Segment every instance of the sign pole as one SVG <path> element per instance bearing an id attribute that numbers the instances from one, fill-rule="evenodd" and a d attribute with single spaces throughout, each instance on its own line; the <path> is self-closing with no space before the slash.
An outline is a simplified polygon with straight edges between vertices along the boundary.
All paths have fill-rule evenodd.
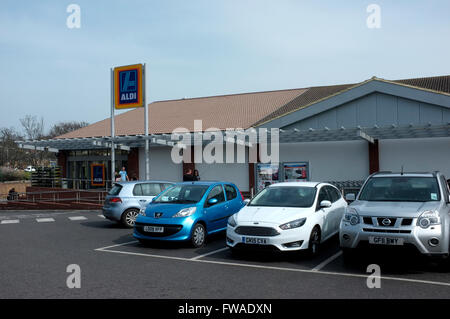
<path id="1" fill-rule="evenodd" d="M 114 141 L 115 133 L 114 112 L 114 106 L 115 108 L 114 101 L 114 72 L 112 68 L 111 67 L 110 73 L 111 71 L 111 188 L 115 178 L 115 150 Z"/>
<path id="2" fill-rule="evenodd" d="M 144 111 L 145 115 L 144 116 L 145 138 L 145 178 L 146 180 L 150 180 L 150 171 L 149 152 L 149 148 L 148 131 L 149 127 L 148 126 L 148 109 L 146 91 L 146 63 L 144 63 L 143 72 L 143 81 L 144 107 Z"/>

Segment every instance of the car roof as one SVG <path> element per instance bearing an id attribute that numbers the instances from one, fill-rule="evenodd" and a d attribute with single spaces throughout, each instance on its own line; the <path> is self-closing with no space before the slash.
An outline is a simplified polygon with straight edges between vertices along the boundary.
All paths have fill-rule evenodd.
<path id="1" fill-rule="evenodd" d="M 208 186 L 212 185 L 225 183 L 228 184 L 234 184 L 230 182 L 220 181 L 184 181 L 186 182 L 181 182 L 176 184 L 184 184 L 188 185 L 189 184 L 200 185 L 204 185 Z"/>
<path id="2" fill-rule="evenodd" d="M 376 178 L 381 177 L 432 177 L 436 176 L 432 173 L 428 173 L 424 172 L 423 173 L 419 172 L 415 173 L 416 172 L 412 172 L 410 173 L 378 173 L 372 176 L 372 177 Z"/>
<path id="3" fill-rule="evenodd" d="M 116 184 L 127 185 L 141 183 L 162 183 L 175 184 L 175 182 L 166 181 L 152 180 L 138 180 L 136 181 L 123 181 L 113 182 Z"/>
<path id="4" fill-rule="evenodd" d="M 269 185 L 268 187 L 273 187 L 288 186 L 307 187 L 315 187 L 322 183 L 318 183 L 320 182 L 304 181 L 306 182 L 282 182 Z"/>

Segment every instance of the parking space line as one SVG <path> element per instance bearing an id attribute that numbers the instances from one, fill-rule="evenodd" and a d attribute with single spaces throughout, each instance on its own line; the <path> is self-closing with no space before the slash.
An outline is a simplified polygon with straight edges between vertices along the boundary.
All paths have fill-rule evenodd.
<path id="1" fill-rule="evenodd" d="M 228 249 L 228 247 L 225 247 L 220 249 L 207 253 L 191 258 L 191 260 L 197 260 L 201 258 L 215 254 Z"/>
<path id="2" fill-rule="evenodd" d="M 69 220 L 74 221 L 83 220 L 87 220 L 87 218 L 83 216 L 72 216 L 74 217 L 69 217 L 68 216 Z"/>
<path id="3" fill-rule="evenodd" d="M 2 220 L 0 223 L 3 224 L 16 224 L 20 222 L 20 220 L 19 219 L 16 219 L 12 220 Z"/>
<path id="4" fill-rule="evenodd" d="M 39 222 L 54 222 L 56 221 L 52 218 L 37 218 L 36 221 Z"/>
<path id="5" fill-rule="evenodd" d="M 327 265 L 332 262 L 340 256 L 342 255 L 342 250 L 341 250 L 334 255 L 330 257 L 312 269 L 312 271 L 318 271 L 325 267 Z"/>
<path id="6" fill-rule="evenodd" d="M 134 241 L 132 241 L 124 243 L 114 245 L 110 246 L 103 247 L 95 249 L 97 251 L 105 251 L 103 250 L 111 248 L 116 247 L 123 246 L 131 244 L 138 243 L 138 241 L 136 240 Z"/>
<path id="7" fill-rule="evenodd" d="M 167 259 L 194 262 L 213 264 L 233 266 L 250 268 L 254 268 L 270 270 L 275 270 L 295 272 L 316 274 L 336 276 L 346 277 L 361 278 L 367 279 L 370 275 L 347 273 L 339 272 L 319 271 L 304 269 L 290 268 L 270 266 L 250 264 L 230 262 L 214 261 L 215 260 L 196 259 L 168 256 L 156 255 L 123 251 L 115 250 L 107 250 L 108 247 L 105 247 L 94 250 L 97 251 L 120 254 L 129 255 Z M 437 285 L 450 287 L 450 283 L 445 282 L 441 282 L 395 277 L 385 276 L 381 276 L 380 280 L 387 280 L 405 282 L 409 282 L 419 284 Z M 130 243 L 125 243 L 123 244 L 115 245 L 110 247 L 122 246 Z"/>

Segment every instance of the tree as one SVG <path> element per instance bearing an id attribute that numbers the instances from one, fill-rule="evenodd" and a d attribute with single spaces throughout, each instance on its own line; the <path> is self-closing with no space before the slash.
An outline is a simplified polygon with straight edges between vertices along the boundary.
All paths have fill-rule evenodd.
<path id="1" fill-rule="evenodd" d="M 29 140 L 33 140 L 42 138 L 44 135 L 44 122 L 42 116 L 39 120 L 36 116 L 27 115 L 23 118 L 19 120 L 24 130 L 25 134 L 25 138 Z"/>
<path id="2" fill-rule="evenodd" d="M 52 127 L 49 132 L 48 137 L 53 138 L 62 135 L 89 125 L 89 123 L 82 121 L 78 122 L 74 121 L 70 121 L 68 122 L 61 122 L 54 125 Z"/>

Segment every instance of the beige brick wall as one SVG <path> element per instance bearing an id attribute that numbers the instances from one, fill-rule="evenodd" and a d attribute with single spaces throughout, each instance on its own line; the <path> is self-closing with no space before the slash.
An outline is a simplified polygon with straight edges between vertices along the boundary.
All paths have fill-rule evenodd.
<path id="1" fill-rule="evenodd" d="M 11 188 L 15 188 L 15 191 L 19 193 L 25 192 L 27 187 L 31 186 L 31 182 L 29 181 L 12 181 L 10 182 L 6 182 L 0 183 L 0 198 L 2 199 L 6 199 L 8 193 Z"/>

